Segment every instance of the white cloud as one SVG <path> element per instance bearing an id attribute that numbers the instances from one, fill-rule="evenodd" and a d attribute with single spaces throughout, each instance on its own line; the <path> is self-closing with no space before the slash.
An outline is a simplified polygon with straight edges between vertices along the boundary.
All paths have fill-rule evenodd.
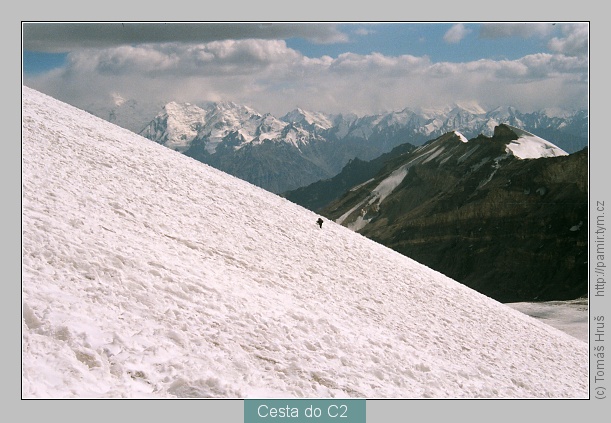
<path id="1" fill-rule="evenodd" d="M 585 22 L 571 23 L 563 23 L 545 22 L 543 23 L 505 23 L 483 24 L 479 34 L 480 38 L 495 39 L 509 37 L 517 37 L 524 38 L 537 37 L 543 39 L 553 36 L 555 30 L 559 29 L 562 35 L 551 38 L 547 44 L 548 48 L 553 52 L 571 56 L 584 56 L 588 54 L 589 24 Z"/>
<path id="2" fill-rule="evenodd" d="M 354 33 L 357 35 L 365 36 L 368 35 L 373 34 L 377 31 L 375 31 L 371 29 L 363 28 L 359 28 L 354 31 Z"/>
<path id="3" fill-rule="evenodd" d="M 556 37 L 551 40 L 548 45 L 552 51 L 571 56 L 582 56 L 588 54 L 589 34 L 589 26 L 586 24 L 577 24 L 573 25 L 569 25 L 563 26 L 563 38 Z"/>
<path id="4" fill-rule="evenodd" d="M 453 44 L 460 42 L 463 38 L 472 31 L 464 26 L 461 22 L 460 24 L 456 24 L 451 27 L 446 33 L 443 38 L 445 42 Z"/>
<path id="5" fill-rule="evenodd" d="M 238 74 L 263 69 L 268 66 L 301 59 L 297 52 L 287 48 L 284 41 L 276 40 L 225 40 L 196 45 L 184 44 L 147 44 L 135 46 L 122 46 L 100 50 L 94 49 L 83 50 L 69 54 L 69 72 L 90 72 L 93 66 L 97 72 L 109 75 L 148 75 L 155 77 L 169 74 L 175 77 L 221 73 Z"/>
<path id="6" fill-rule="evenodd" d="M 145 101 L 185 101 L 193 103 L 222 99 L 248 105 L 264 113 L 283 114 L 297 106 L 332 113 L 340 112 L 373 113 L 384 110 L 395 110 L 410 106 L 438 106 L 459 101 L 479 101 L 482 106 L 513 105 L 521 109 L 549 107 L 581 107 L 586 103 L 588 62 L 586 57 L 568 56 L 560 54 L 538 54 L 511 61 L 480 60 L 466 63 L 433 62 L 428 58 L 408 55 L 388 56 L 377 53 L 366 55 L 347 53 L 334 57 L 309 58 L 288 47 L 284 41 L 247 39 L 218 41 L 196 44 L 169 43 L 114 47 L 101 50 L 89 49 L 70 54 L 67 68 L 40 76 L 24 78 L 27 85 L 81 108 L 91 102 L 119 93 L 124 97 Z M 526 84 L 530 91 L 522 90 Z"/>

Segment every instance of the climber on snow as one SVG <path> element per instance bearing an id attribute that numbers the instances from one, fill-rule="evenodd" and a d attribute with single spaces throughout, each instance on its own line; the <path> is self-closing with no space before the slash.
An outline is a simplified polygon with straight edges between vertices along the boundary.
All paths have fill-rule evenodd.
<path id="1" fill-rule="evenodd" d="M 323 222 L 322 218 L 318 218 L 317 222 L 316 222 L 320 227 L 321 229 L 322 227 Z"/>

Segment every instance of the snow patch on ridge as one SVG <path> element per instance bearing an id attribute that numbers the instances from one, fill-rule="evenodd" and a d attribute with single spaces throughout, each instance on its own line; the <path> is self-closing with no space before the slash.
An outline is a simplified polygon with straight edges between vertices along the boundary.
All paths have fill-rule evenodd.
<path id="1" fill-rule="evenodd" d="M 507 146 L 506 151 L 518 158 L 523 159 L 533 159 L 547 157 L 566 156 L 568 153 L 555 145 L 539 137 L 521 129 L 507 125 L 519 138 L 510 142 Z"/>
<path id="2" fill-rule="evenodd" d="M 464 143 L 468 143 L 468 139 L 461 133 L 458 131 L 454 131 L 455 134 L 459 137 L 460 141 Z"/>

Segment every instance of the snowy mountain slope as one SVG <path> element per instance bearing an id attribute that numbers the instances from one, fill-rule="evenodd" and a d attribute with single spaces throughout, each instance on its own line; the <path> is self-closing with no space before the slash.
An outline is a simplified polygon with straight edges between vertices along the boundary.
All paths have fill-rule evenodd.
<path id="1" fill-rule="evenodd" d="M 316 215 L 284 199 L 23 86 L 22 121 L 22 398 L 329 397 L 413 398 L 429 397 L 588 398 L 588 344 L 493 300 L 331 221 L 316 227 Z"/>

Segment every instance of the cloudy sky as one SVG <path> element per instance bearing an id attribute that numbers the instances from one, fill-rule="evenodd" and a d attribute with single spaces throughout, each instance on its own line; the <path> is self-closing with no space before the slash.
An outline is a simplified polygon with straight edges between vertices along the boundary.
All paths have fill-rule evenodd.
<path id="1" fill-rule="evenodd" d="M 23 84 L 79 107 L 120 98 L 162 105 L 169 101 L 198 103 L 225 100 L 248 105 L 263 113 L 269 112 L 279 116 L 297 107 L 330 113 L 353 112 L 361 115 L 410 107 L 439 107 L 455 103 L 477 103 L 485 108 L 510 105 L 524 112 L 547 108 L 588 109 L 589 41 L 589 22 L 405 22 L 401 23 L 253 22 L 224 23 L 168 22 L 74 22 L 62 23 L 26 22 L 22 24 Z"/>

